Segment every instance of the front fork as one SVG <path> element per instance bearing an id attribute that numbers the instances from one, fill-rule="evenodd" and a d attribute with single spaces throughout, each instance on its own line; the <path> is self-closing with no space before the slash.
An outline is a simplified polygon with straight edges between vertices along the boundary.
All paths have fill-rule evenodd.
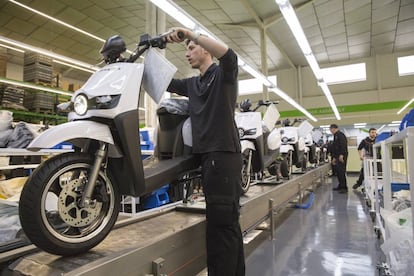
<path id="1" fill-rule="evenodd" d="M 93 205 L 93 201 L 91 199 L 93 191 L 96 185 L 96 181 L 97 181 L 100 169 L 104 160 L 107 155 L 108 147 L 107 143 L 100 142 L 100 144 L 99 148 L 96 152 L 95 157 L 96 155 L 95 161 L 91 170 L 90 174 L 89 174 L 87 183 L 86 183 L 84 191 L 82 195 L 81 201 L 79 202 L 79 206 L 82 207 L 89 206 Z"/>
<path id="2" fill-rule="evenodd" d="M 250 174 L 251 172 L 252 160 L 252 150 L 249 150 L 248 158 L 248 162 L 246 170 L 247 172 L 247 176 L 249 180 L 251 176 Z"/>

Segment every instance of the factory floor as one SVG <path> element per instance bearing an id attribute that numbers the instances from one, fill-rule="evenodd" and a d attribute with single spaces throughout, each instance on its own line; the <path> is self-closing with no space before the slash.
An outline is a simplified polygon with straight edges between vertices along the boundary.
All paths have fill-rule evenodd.
<path id="1" fill-rule="evenodd" d="M 348 174 L 348 193 L 340 193 L 331 189 L 337 185 L 337 177 L 329 177 L 325 183 L 315 191 L 315 198 L 312 206 L 307 209 L 296 209 L 275 231 L 274 240 L 268 239 L 261 243 L 246 259 L 246 276 L 291 276 L 295 275 L 320 276 L 365 275 L 363 276 L 379 275 L 376 266 L 385 259 L 379 247 L 379 242 L 374 231 L 374 227 L 361 190 L 352 190 L 352 186 L 356 181 L 358 174 Z"/>

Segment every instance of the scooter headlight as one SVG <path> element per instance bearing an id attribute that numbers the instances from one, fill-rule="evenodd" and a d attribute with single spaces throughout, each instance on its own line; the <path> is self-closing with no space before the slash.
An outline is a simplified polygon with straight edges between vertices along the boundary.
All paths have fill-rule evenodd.
<path id="1" fill-rule="evenodd" d="M 83 115 L 87 112 L 88 108 L 88 100 L 86 96 L 82 94 L 79 95 L 78 94 L 74 100 L 74 111 L 79 115 Z"/>

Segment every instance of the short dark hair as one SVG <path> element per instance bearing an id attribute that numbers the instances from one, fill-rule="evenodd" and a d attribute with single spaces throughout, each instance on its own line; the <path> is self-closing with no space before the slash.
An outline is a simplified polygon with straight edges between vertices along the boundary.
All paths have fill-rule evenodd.
<path id="1" fill-rule="evenodd" d="M 378 130 L 375 128 L 371 128 L 370 127 L 369 132 Z"/>
<path id="2" fill-rule="evenodd" d="M 338 129 L 338 125 L 336 124 L 331 124 L 330 127 L 330 129 L 335 128 L 333 129 Z"/>

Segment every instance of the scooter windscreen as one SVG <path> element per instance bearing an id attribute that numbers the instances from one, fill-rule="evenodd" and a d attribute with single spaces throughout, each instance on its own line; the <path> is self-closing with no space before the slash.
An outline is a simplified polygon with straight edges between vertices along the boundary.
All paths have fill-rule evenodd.
<path id="1" fill-rule="evenodd" d="M 143 88 L 156 103 L 159 104 L 163 94 L 166 90 L 174 75 L 177 70 L 177 68 L 164 57 L 155 50 L 151 48 L 147 51 L 144 62 Z"/>

